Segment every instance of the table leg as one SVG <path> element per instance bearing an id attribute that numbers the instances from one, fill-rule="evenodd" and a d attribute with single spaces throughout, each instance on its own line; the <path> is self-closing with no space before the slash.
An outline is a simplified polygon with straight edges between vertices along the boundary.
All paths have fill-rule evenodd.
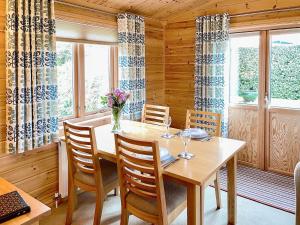
<path id="1" fill-rule="evenodd" d="M 187 224 L 190 225 L 204 225 L 204 187 L 201 187 L 196 185 L 190 184 L 187 188 Z"/>
<path id="2" fill-rule="evenodd" d="M 227 163 L 227 167 L 228 187 L 228 224 L 233 225 L 237 224 L 237 200 L 236 183 L 237 163 L 237 157 L 235 154 Z"/>

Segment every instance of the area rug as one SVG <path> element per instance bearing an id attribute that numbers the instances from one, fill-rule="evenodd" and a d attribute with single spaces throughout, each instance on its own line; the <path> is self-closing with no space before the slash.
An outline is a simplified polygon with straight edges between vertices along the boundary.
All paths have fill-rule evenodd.
<path id="1" fill-rule="evenodd" d="M 295 197 L 294 182 L 293 177 L 280 175 L 270 172 L 262 171 L 258 169 L 245 166 L 241 165 L 238 165 L 237 174 L 237 194 L 242 197 L 285 211 L 291 213 L 295 214 Z M 227 191 L 227 173 L 226 168 L 222 168 L 220 172 L 220 181 L 222 190 Z"/>

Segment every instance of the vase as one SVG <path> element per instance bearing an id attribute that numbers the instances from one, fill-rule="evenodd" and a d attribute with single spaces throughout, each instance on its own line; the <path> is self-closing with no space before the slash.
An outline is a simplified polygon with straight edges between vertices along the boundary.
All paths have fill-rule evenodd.
<path id="1" fill-rule="evenodd" d="M 118 133 L 121 129 L 120 122 L 122 109 L 118 108 L 113 108 L 112 111 L 112 126 L 113 124 L 112 131 L 114 133 Z"/>

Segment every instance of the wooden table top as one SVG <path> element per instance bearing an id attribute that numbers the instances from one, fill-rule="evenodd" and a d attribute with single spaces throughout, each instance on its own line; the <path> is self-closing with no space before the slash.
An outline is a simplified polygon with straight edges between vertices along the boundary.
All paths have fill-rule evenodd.
<path id="1" fill-rule="evenodd" d="M 184 181 L 198 185 L 202 185 L 225 163 L 234 155 L 244 147 L 246 143 L 242 141 L 218 137 L 213 137 L 212 140 L 203 142 L 195 140 L 191 141 L 188 146 L 188 151 L 196 155 L 190 160 L 180 159 L 164 170 L 164 174 L 175 178 Z M 124 135 L 141 139 L 152 140 L 158 140 L 160 148 L 161 147 L 167 148 L 172 155 L 176 156 L 183 151 L 184 147 L 181 139 L 177 136 L 171 139 L 162 138 L 161 135 L 167 130 L 163 127 L 132 121 L 121 121 L 122 134 Z M 114 135 L 111 131 L 112 127 L 111 123 L 106 125 L 100 126 L 95 128 L 95 133 L 97 145 L 97 151 L 99 156 L 109 160 L 114 161 L 116 156 L 115 151 Z M 176 134 L 179 130 L 171 128 L 170 133 Z"/>
<path id="2" fill-rule="evenodd" d="M 31 207 L 31 212 L 28 213 L 10 220 L 3 223 L 0 225 L 27 225 L 35 223 L 39 221 L 40 217 L 50 215 L 51 211 L 51 209 L 28 194 L 14 186 L 14 185 L 10 183 L 4 179 L 0 177 L 0 195 L 5 194 L 12 191 L 18 191 L 18 192 L 29 206 Z"/>

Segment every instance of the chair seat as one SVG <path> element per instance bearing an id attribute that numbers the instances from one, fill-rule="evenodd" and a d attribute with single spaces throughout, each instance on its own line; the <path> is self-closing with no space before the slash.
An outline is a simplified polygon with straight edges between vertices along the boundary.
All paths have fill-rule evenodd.
<path id="1" fill-rule="evenodd" d="M 103 159 L 100 159 L 101 175 L 102 173 L 103 186 L 107 186 L 109 184 L 117 180 L 118 178 L 117 168 L 117 164 Z M 74 178 L 79 181 L 85 184 L 96 186 L 95 179 L 93 174 L 88 174 L 81 171 L 77 171 L 74 175 Z"/>
<path id="2" fill-rule="evenodd" d="M 168 181 L 164 181 L 164 185 L 166 201 L 167 213 L 169 214 L 181 204 L 185 201 L 186 201 L 187 194 L 186 187 L 182 185 L 169 180 Z M 150 214 L 153 215 L 158 216 L 158 211 L 157 202 L 155 199 L 151 200 L 152 199 L 142 197 L 130 191 L 127 195 L 126 199 L 127 203 L 140 210 Z"/>

